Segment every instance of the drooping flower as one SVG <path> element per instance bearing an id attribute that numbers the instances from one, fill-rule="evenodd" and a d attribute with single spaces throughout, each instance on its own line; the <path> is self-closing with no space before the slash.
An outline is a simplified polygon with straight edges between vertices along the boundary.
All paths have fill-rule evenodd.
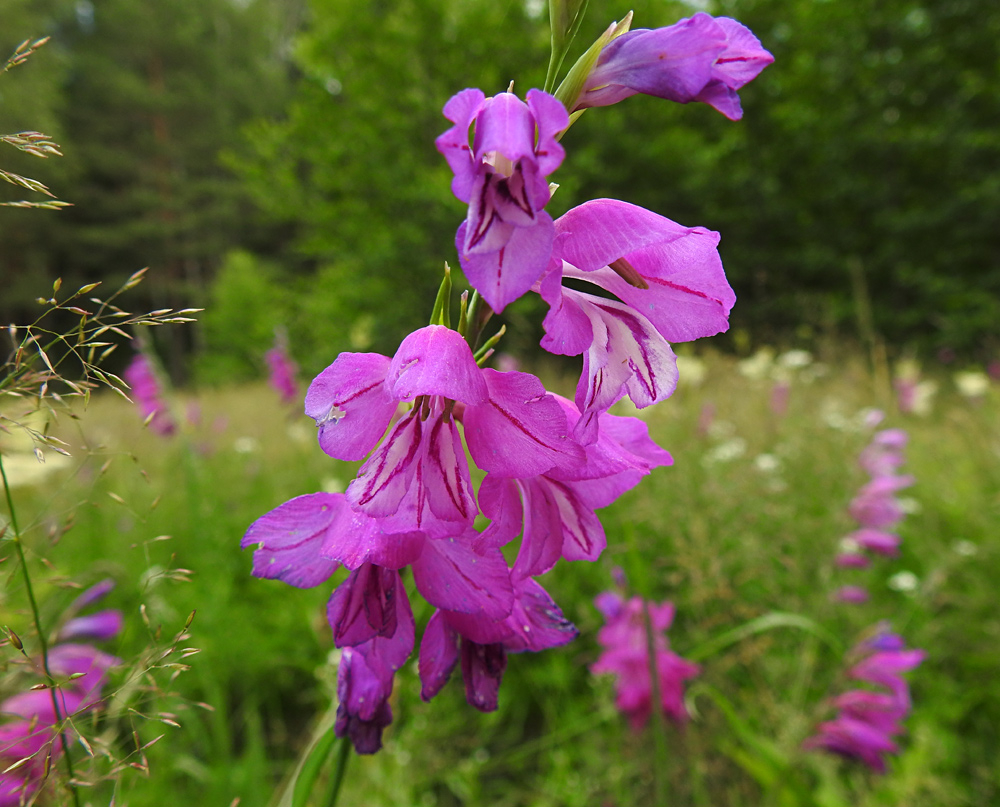
<path id="1" fill-rule="evenodd" d="M 142 416 L 153 431 L 162 436 L 169 436 L 175 433 L 177 426 L 163 399 L 161 387 L 151 363 L 145 355 L 138 353 L 133 359 L 122 375 L 131 389 L 132 396 Z"/>
<path id="2" fill-rule="evenodd" d="M 392 721 L 392 711 L 388 701 L 392 691 L 395 674 L 412 652 L 415 639 L 415 627 L 411 610 L 404 596 L 404 605 L 392 633 L 387 636 L 374 636 L 354 646 L 345 647 L 342 652 L 338 675 L 338 707 L 335 728 L 336 736 L 349 738 L 358 754 L 373 754 L 382 747 L 382 732 Z"/>
<path id="3" fill-rule="evenodd" d="M 700 228 L 688 228 L 633 204 L 600 198 L 574 208 L 554 222 L 558 240 L 555 255 L 561 259 L 561 267 L 548 273 L 536 288 L 551 308 L 543 323 L 546 333 L 540 345 L 548 351 L 562 355 L 583 355 L 583 370 L 576 392 L 576 403 L 583 414 L 574 436 L 584 442 L 594 441 L 594 417 L 627 395 L 640 408 L 661 401 L 674 391 L 677 379 L 676 361 L 669 343 L 688 341 L 726 331 L 735 296 L 726 279 L 717 250 L 719 234 Z M 563 286 L 563 278 L 590 283 L 618 299 L 608 299 Z"/>
<path id="4" fill-rule="evenodd" d="M 805 741 L 804 748 L 823 750 L 862 762 L 876 772 L 886 773 L 885 755 L 897 753 L 898 747 L 892 738 L 904 731 L 902 722 L 911 709 L 909 688 L 902 674 L 919 666 L 925 656 L 922 650 L 906 649 L 902 638 L 881 627 L 876 635 L 858 645 L 850 654 L 856 659 L 848 671 L 848 677 L 872 685 L 874 689 L 849 690 L 831 701 L 839 713 L 834 719 L 820 724 L 817 734 Z"/>
<path id="5" fill-rule="evenodd" d="M 343 648 L 338 686 L 341 697 L 336 731 L 339 736 L 349 736 L 359 753 L 372 753 L 381 747 L 381 734 L 392 718 L 388 703 L 395 671 L 405 662 L 414 645 L 413 616 L 398 570 L 410 565 L 417 592 L 438 609 L 480 617 L 488 625 L 508 618 L 514 607 L 514 592 L 506 564 L 499 548 L 474 549 L 475 530 L 447 538 L 432 538 L 418 531 L 391 532 L 384 519 L 372 518 L 352 508 L 345 494 L 316 493 L 289 501 L 254 522 L 243 539 L 243 547 L 254 547 L 254 575 L 278 579 L 300 587 L 311 587 L 326 581 L 341 563 L 352 573 L 333 593 L 326 610 L 336 646 Z"/>
<path id="6" fill-rule="evenodd" d="M 288 404 L 297 400 L 299 395 L 299 388 L 296 380 L 297 366 L 288 352 L 286 340 L 277 338 L 273 347 L 265 353 L 265 358 L 269 371 L 269 384 L 279 395 L 282 403 Z"/>
<path id="7" fill-rule="evenodd" d="M 419 663 L 423 700 L 430 701 L 441 689 L 460 660 L 468 704 L 486 713 L 497 708 L 499 691 L 508 652 L 537 652 L 565 644 L 577 636 L 577 632 L 542 586 L 529 577 L 519 575 L 515 568 L 512 572 L 514 600 L 510 615 L 502 620 L 489 620 L 485 614 L 472 614 L 440 609 L 431 617 L 421 643 Z"/>
<path id="8" fill-rule="evenodd" d="M 457 231 L 456 243 L 463 272 L 487 303 L 497 312 L 529 290 L 548 265 L 554 238 L 553 222 L 543 209 L 551 197 L 547 177 L 559 167 L 565 154 L 555 137 L 569 125 L 568 113 L 559 101 L 538 89 L 528 91 L 526 104 L 511 93 L 501 93 L 488 99 L 479 89 L 466 89 L 449 99 L 443 113 L 455 125 L 436 139 L 436 145 L 453 171 L 452 191 L 458 199 L 469 204 L 467 219 Z M 470 145 L 470 127 L 474 128 Z"/>
<path id="9" fill-rule="evenodd" d="M 754 78 L 773 61 L 773 57 L 747 28 L 735 20 L 699 13 L 667 27 L 652 30 L 637 29 L 617 37 L 604 47 L 573 108 L 578 109 L 611 105 L 640 92 L 680 103 L 699 101 L 708 104 L 733 121 L 742 118 L 742 109 L 737 91 Z"/>
<path id="10" fill-rule="evenodd" d="M 658 604 L 634 597 L 624 601 L 616 592 L 603 592 L 594 602 L 605 617 L 606 625 L 599 631 L 597 639 L 604 651 L 590 669 L 594 674 L 615 674 L 616 706 L 628 719 L 633 729 L 639 731 L 652 715 L 653 695 L 647 621 L 651 630 L 661 710 L 676 723 L 683 723 L 689 718 L 684 703 L 684 682 L 698 674 L 699 667 L 672 652 L 665 634 L 674 619 L 674 605 L 668 601 Z"/>

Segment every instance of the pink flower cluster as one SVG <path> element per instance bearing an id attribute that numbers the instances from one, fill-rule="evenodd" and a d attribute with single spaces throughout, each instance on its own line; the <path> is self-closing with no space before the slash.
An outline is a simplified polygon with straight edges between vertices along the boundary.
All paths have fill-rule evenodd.
<path id="1" fill-rule="evenodd" d="M 523 102 L 510 92 L 488 98 L 479 89 L 466 89 L 447 102 L 443 113 L 454 125 L 435 141 L 453 172 L 452 191 L 469 208 L 455 238 L 463 270 L 483 300 L 497 312 L 527 292 L 539 294 L 549 307 L 542 347 L 555 354 L 584 357 L 574 401 L 550 393 L 532 374 L 483 368 L 491 352 L 476 347 L 482 318 L 467 318 L 464 303 L 458 331 L 450 328 L 447 314 L 405 337 L 392 357 L 373 353 L 343 353 L 311 382 L 304 410 L 317 423 L 319 447 L 333 459 L 364 463 L 344 493 L 314 493 L 288 501 L 251 524 L 241 545 L 254 548 L 253 574 L 302 587 L 319 586 L 343 566 L 348 573 L 329 599 L 327 615 L 340 656 L 336 734 L 350 737 L 358 753 L 374 753 L 392 716 L 389 700 L 396 672 L 416 648 L 416 628 L 403 575 L 409 568 L 415 592 L 436 608 L 420 639 L 418 667 L 425 701 L 435 696 L 459 666 L 469 703 L 482 711 L 495 710 L 508 653 L 542 650 L 569 642 L 577 632 L 536 579 L 562 560 L 596 560 L 608 542 L 596 511 L 614 502 L 656 467 L 672 464 L 671 456 L 650 439 L 644 422 L 607 413 L 624 396 L 642 408 L 667 398 L 676 386 L 677 368 L 670 344 L 724 332 L 735 297 L 723 273 L 716 232 L 684 226 L 627 202 L 605 199 L 586 202 L 553 221 L 544 209 L 551 195 L 548 179 L 566 156 L 557 138 L 570 122 L 567 110 L 553 95 L 531 89 Z M 757 74 L 772 58 L 742 25 L 697 14 L 696 22 L 683 21 L 684 59 L 644 61 L 623 44 L 597 67 L 605 84 L 646 74 L 687 89 L 682 93 L 655 93 L 682 102 L 699 99 L 731 112 L 736 89 Z M 468 457 L 485 476 L 476 492 Z M 517 541 L 511 566 L 501 550 Z"/>
<path id="2" fill-rule="evenodd" d="M 0 770 L 7 771 L 0 774 L 0 807 L 11 807 L 27 803 L 42 786 L 49 769 L 49 759 L 54 760 L 63 750 L 58 734 L 71 731 L 66 727 L 74 716 L 99 704 L 108 669 L 120 663 L 118 659 L 78 640 L 102 641 L 115 637 L 122 628 L 122 614 L 112 609 L 81 616 L 75 614 L 104 597 L 114 586 L 109 579 L 92 587 L 79 596 L 69 608 L 66 621 L 58 634 L 58 642 L 48 653 L 48 669 L 59 684 L 58 688 L 33 689 L 10 697 L 0 703 L 0 715 L 9 720 L 0 725 Z M 18 762 L 23 762 L 11 770 L 6 770 Z M 43 672 L 39 663 L 38 675 Z"/>
<path id="3" fill-rule="evenodd" d="M 604 651 L 590 669 L 594 674 L 610 674 L 615 676 L 616 706 L 628 718 L 633 729 L 639 731 L 651 716 L 654 699 L 646 619 L 651 627 L 660 703 L 663 713 L 679 724 L 687 721 L 688 714 L 684 704 L 684 682 L 698 674 L 699 667 L 670 651 L 665 632 L 672 624 L 675 611 L 671 602 L 657 604 L 635 597 L 625 600 L 616 592 L 605 591 L 595 599 L 595 604 L 605 617 L 607 624 L 599 630 L 597 639 Z"/>
<path id="4" fill-rule="evenodd" d="M 926 655 L 922 650 L 906 649 L 903 639 L 881 627 L 875 636 L 863 642 L 852 651 L 853 662 L 847 673 L 850 679 L 870 684 L 873 688 L 850 690 L 833 699 L 832 704 L 839 712 L 835 719 L 821 724 L 816 735 L 805 741 L 804 748 L 824 750 L 859 761 L 881 774 L 886 771 L 885 756 L 897 752 L 898 748 L 892 738 L 903 732 L 902 722 L 911 709 L 909 689 L 901 674 L 918 667 Z"/>
<path id="5" fill-rule="evenodd" d="M 152 430 L 162 436 L 170 436 L 175 433 L 177 426 L 164 401 L 160 384 L 150 360 L 141 353 L 137 353 L 124 372 L 123 377 L 131 389 L 131 394 L 142 416 Z"/>
<path id="6" fill-rule="evenodd" d="M 908 437 L 902 429 L 888 429 L 877 432 L 860 456 L 859 463 L 870 476 L 870 481 L 864 485 L 849 505 L 849 513 L 860 527 L 844 538 L 845 549 L 837 557 L 836 561 L 839 566 L 847 568 L 864 568 L 870 564 L 870 554 L 892 556 L 898 554 L 899 536 L 889 531 L 903 518 L 904 511 L 896 495 L 898 491 L 913 484 L 914 477 L 896 473 L 905 461 L 904 452 Z M 867 591 L 860 586 L 843 586 L 838 595 L 843 602 L 863 602 L 867 600 Z"/>

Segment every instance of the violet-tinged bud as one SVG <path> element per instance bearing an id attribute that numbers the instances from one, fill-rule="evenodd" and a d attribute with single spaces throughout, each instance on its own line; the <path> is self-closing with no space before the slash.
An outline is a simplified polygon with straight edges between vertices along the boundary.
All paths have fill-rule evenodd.
<path id="1" fill-rule="evenodd" d="M 732 120 L 742 118 L 742 109 L 737 91 L 761 72 L 774 59 L 749 29 L 732 19 L 698 13 L 671 26 L 654 30 L 636 29 L 615 38 L 603 50 L 572 110 L 611 105 L 635 94 L 642 93 L 681 103 L 700 101 L 708 104 Z"/>
<path id="2" fill-rule="evenodd" d="M 115 583 L 112 579 L 107 578 L 92 586 L 84 591 L 74 600 L 69 609 L 71 612 L 75 613 L 94 603 L 98 602 L 114 589 Z"/>

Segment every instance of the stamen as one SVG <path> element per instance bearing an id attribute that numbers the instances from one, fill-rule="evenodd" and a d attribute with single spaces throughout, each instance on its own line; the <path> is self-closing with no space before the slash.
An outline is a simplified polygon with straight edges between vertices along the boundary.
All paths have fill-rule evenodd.
<path id="1" fill-rule="evenodd" d="M 610 263 L 608 267 L 617 274 L 627 283 L 635 288 L 644 289 L 648 289 L 649 285 L 633 266 L 623 257 L 621 257 Z"/>

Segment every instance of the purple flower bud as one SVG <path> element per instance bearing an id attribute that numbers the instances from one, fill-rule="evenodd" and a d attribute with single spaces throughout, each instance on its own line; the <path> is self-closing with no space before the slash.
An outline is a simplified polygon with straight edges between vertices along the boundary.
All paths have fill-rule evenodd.
<path id="1" fill-rule="evenodd" d="M 86 607 L 99 601 L 114 589 L 116 584 L 112 579 L 107 578 L 92 586 L 80 594 L 73 602 L 70 606 L 69 610 L 74 613 L 78 612 Z"/>
<path id="2" fill-rule="evenodd" d="M 713 18 L 703 12 L 670 26 L 653 30 L 637 29 L 615 38 L 604 48 L 575 105 L 575 109 L 611 105 L 639 92 L 681 103 L 700 101 L 708 104 L 732 120 L 742 118 L 742 109 L 737 91 L 754 78 L 774 59 L 746 27 L 729 18 Z"/>
<path id="3" fill-rule="evenodd" d="M 76 639 L 91 639 L 101 641 L 111 639 L 121 631 L 123 624 L 123 618 L 121 612 L 115 609 L 109 609 L 69 620 L 60 631 L 58 637 L 59 641 L 64 641 Z"/>

